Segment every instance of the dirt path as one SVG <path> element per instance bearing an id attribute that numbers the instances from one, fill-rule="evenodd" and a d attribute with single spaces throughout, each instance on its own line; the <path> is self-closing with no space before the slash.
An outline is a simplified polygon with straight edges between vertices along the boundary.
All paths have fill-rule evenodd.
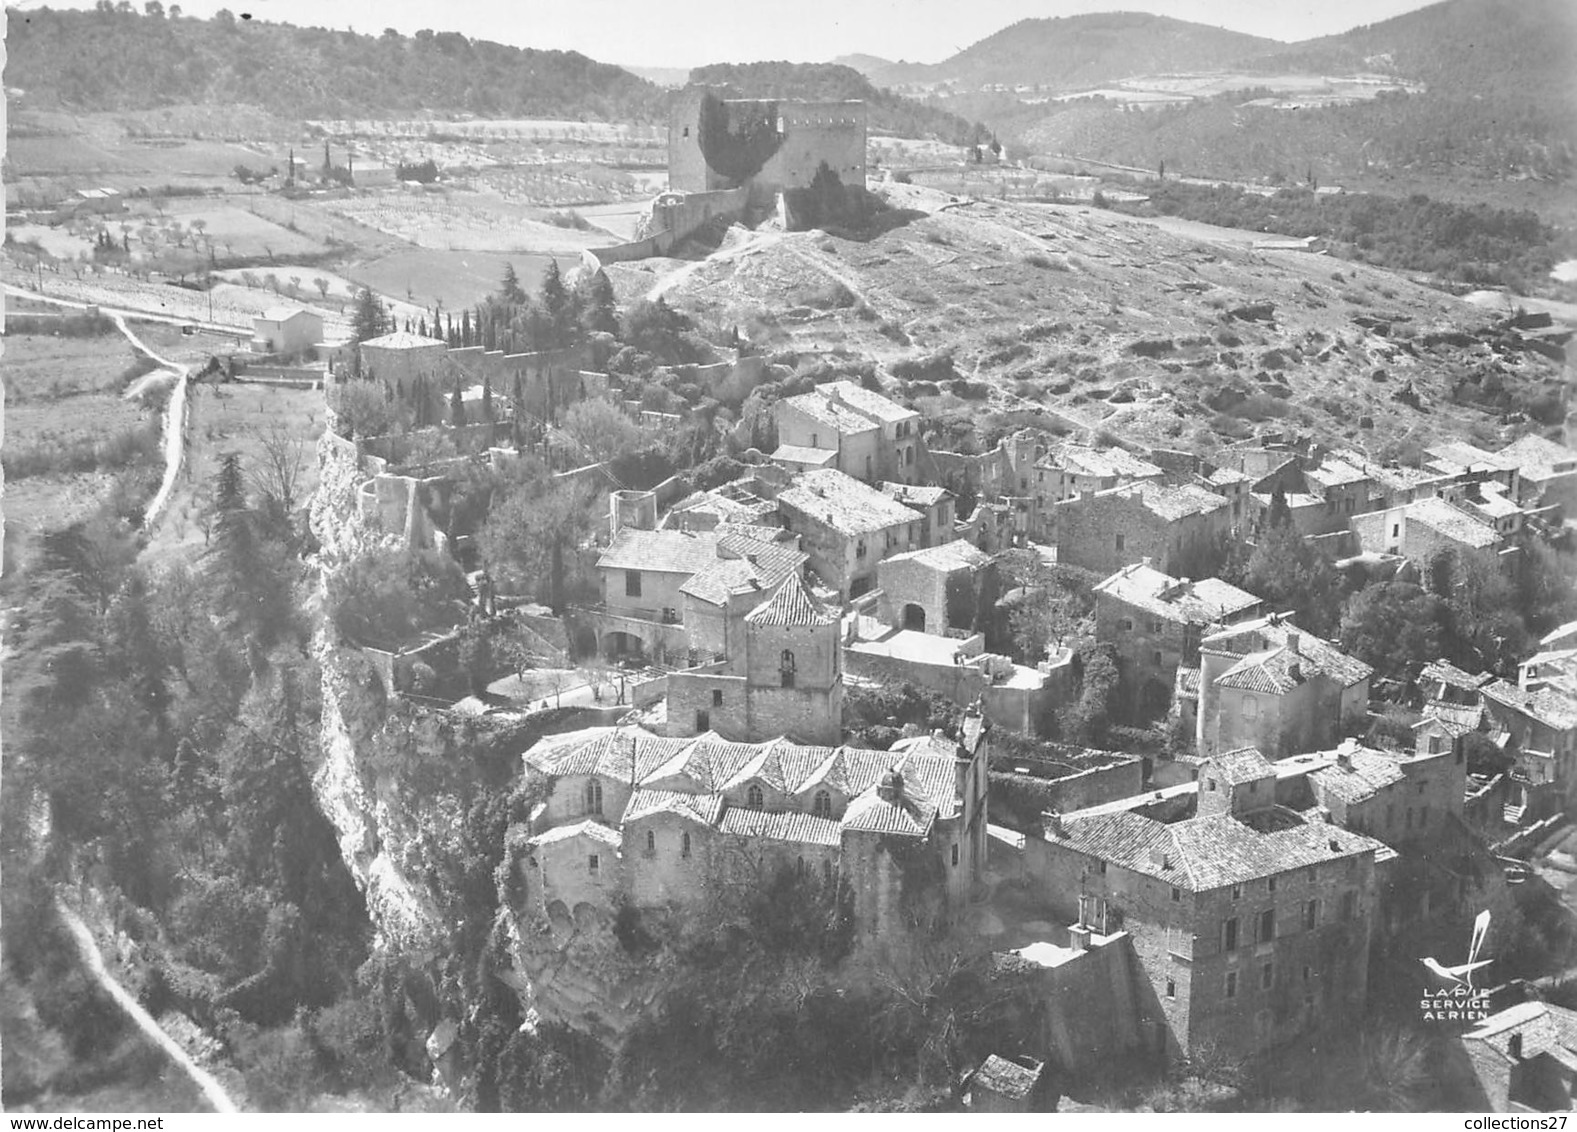
<path id="1" fill-rule="evenodd" d="M 162 431 L 165 467 L 160 487 L 145 512 L 144 527 L 150 530 L 172 494 L 184 458 L 188 418 L 188 391 L 190 368 L 161 357 L 138 338 L 124 320 L 128 316 L 174 325 L 185 325 L 183 320 L 100 306 L 100 312 L 110 318 L 135 352 L 177 377 L 166 410 Z M 7 285 L 5 291 L 35 300 L 76 309 L 87 309 L 87 304 L 52 298 Z"/>
<path id="2" fill-rule="evenodd" d="M 121 314 L 117 312 L 108 315 L 127 339 L 135 352 L 175 375 L 176 379 L 167 406 L 162 430 L 165 468 L 159 489 L 145 512 L 144 529 L 151 529 L 173 492 L 185 454 L 188 412 L 189 367 L 168 360 L 155 353 L 130 330 Z"/>
<path id="3" fill-rule="evenodd" d="M 95 982 L 110 995 L 143 1034 L 156 1044 L 195 1084 L 214 1111 L 220 1113 L 235 1113 L 240 1111 L 218 1080 L 197 1063 L 184 1049 L 169 1036 L 125 988 L 108 973 L 92 935 L 79 917 L 57 899 L 56 909 L 74 938 L 81 958 Z"/>

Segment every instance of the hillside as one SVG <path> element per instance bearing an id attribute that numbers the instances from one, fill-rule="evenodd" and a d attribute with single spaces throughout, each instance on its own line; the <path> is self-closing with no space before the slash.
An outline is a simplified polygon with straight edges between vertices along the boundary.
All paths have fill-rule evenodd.
<path id="1" fill-rule="evenodd" d="M 875 87 L 866 77 L 850 67 L 834 64 L 802 64 L 776 61 L 741 64 L 718 63 L 691 70 L 691 83 L 726 86 L 738 97 L 819 100 L 862 100 L 866 103 L 869 129 L 874 132 L 913 138 L 933 138 L 950 144 L 965 145 L 986 136 L 986 130 L 953 113 Z"/>
<path id="2" fill-rule="evenodd" d="M 1064 104 L 1037 115 L 1031 107 L 990 117 L 1000 132 L 1039 153 L 1062 153 L 1154 169 L 1161 162 L 1183 174 L 1244 180 L 1297 180 L 1311 173 L 1322 182 L 1370 176 L 1466 181 L 1570 180 L 1577 168 L 1577 6 L 1563 0 L 1448 0 L 1386 22 L 1236 60 L 1245 88 L 1263 86 L 1137 114 L 1100 101 Z M 1276 92 L 1278 76 L 1354 74 L 1377 73 L 1424 85 L 1422 93 L 1384 93 L 1367 101 L 1289 109 L 1246 104 Z M 1156 69 L 1136 56 L 1126 78 Z M 1010 66 L 1011 52 L 996 55 L 1000 67 Z M 965 102 L 972 114 L 986 108 Z"/>
<path id="3" fill-rule="evenodd" d="M 886 189 L 899 211 L 890 230 L 861 242 L 813 233 L 739 235 L 704 265 L 657 261 L 609 269 L 622 297 L 647 292 L 662 279 L 667 301 L 719 326 L 735 325 L 768 352 L 848 350 L 853 358 L 875 357 L 889 374 L 908 376 L 893 388 L 943 430 L 982 433 L 1009 413 L 1048 412 L 1137 442 L 1209 453 L 1237 439 L 1288 429 L 1365 447 L 1378 458 L 1416 456 L 1422 446 L 1453 435 L 1498 440 L 1505 411 L 1533 411 L 1545 425 L 1560 419 L 1560 368 L 1545 358 L 1510 344 L 1481 309 L 1378 269 L 1303 253 L 1251 251 L 1254 235 L 1171 220 L 1144 222 L 1081 207 L 968 201 L 909 185 Z"/>
<path id="4" fill-rule="evenodd" d="M 966 89 L 990 85 L 1047 87 L 1062 90 L 1074 90 L 1144 74 L 1208 70 L 1220 68 L 1246 56 L 1265 53 L 1279 46 L 1276 41 L 1186 21 L 1135 12 L 1114 12 L 1058 18 L 1022 20 L 978 42 L 941 63 L 925 67 L 905 67 L 901 77 L 890 71 L 883 81 L 947 82 Z"/>
<path id="5" fill-rule="evenodd" d="M 658 87 L 627 72 L 576 53 L 516 48 L 447 32 L 420 31 L 412 39 L 388 32 L 380 37 L 222 16 L 209 20 L 137 14 L 132 11 L 70 11 L 33 8 L 8 10 L 6 86 L 23 91 L 25 106 L 77 111 L 134 111 L 185 104 L 246 104 L 289 118 L 384 117 L 438 112 L 500 117 L 533 117 L 646 122 L 661 118 L 664 97 Z"/>

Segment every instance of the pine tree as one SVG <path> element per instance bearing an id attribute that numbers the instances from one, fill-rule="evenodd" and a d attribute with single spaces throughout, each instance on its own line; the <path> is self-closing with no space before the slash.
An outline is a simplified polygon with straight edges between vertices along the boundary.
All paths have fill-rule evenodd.
<path id="1" fill-rule="evenodd" d="M 451 422 L 453 426 L 459 427 L 465 424 L 465 414 L 462 391 L 458 379 L 451 394 Z"/>
<path id="2" fill-rule="evenodd" d="M 462 348 L 472 346 L 472 332 L 469 307 L 462 312 L 461 333 L 461 344 Z"/>
<path id="3" fill-rule="evenodd" d="M 562 279 L 556 260 L 549 258 L 540 290 L 541 302 L 550 324 L 550 344 L 555 347 L 567 345 L 570 335 L 571 300 Z"/>
<path id="4" fill-rule="evenodd" d="M 617 334 L 619 329 L 616 299 L 611 283 L 605 273 L 599 270 L 585 284 L 582 305 L 581 321 L 585 332 Z"/>
<path id="5" fill-rule="evenodd" d="M 324 150 L 323 170 L 326 175 L 331 171 L 332 167 L 330 158 L 329 141 L 325 138 L 324 145 Z"/>
<path id="6" fill-rule="evenodd" d="M 1283 486 L 1279 481 L 1274 488 L 1268 515 L 1268 526 L 1272 528 L 1280 526 L 1288 526 L 1292 524 L 1292 517 Z"/>

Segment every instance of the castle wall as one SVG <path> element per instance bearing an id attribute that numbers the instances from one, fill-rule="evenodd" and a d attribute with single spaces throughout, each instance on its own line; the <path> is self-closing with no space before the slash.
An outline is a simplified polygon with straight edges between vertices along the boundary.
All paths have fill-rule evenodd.
<path id="1" fill-rule="evenodd" d="M 782 144 L 754 180 L 775 190 L 809 187 L 820 165 L 825 162 L 846 186 L 865 187 L 867 117 L 864 103 L 856 101 L 831 102 L 782 102 L 778 104 L 780 128 L 784 136 Z"/>

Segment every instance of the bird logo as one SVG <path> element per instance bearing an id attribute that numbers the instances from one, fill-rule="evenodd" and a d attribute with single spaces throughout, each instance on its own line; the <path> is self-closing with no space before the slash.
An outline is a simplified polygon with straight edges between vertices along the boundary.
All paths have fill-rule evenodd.
<path id="1" fill-rule="evenodd" d="M 1487 909 L 1475 918 L 1467 963 L 1447 967 L 1433 957 L 1425 957 L 1420 960 L 1428 970 L 1442 980 L 1443 985 L 1452 984 L 1472 989 L 1474 971 L 1488 965 L 1492 960 L 1478 958 L 1486 938 L 1491 916 Z"/>

